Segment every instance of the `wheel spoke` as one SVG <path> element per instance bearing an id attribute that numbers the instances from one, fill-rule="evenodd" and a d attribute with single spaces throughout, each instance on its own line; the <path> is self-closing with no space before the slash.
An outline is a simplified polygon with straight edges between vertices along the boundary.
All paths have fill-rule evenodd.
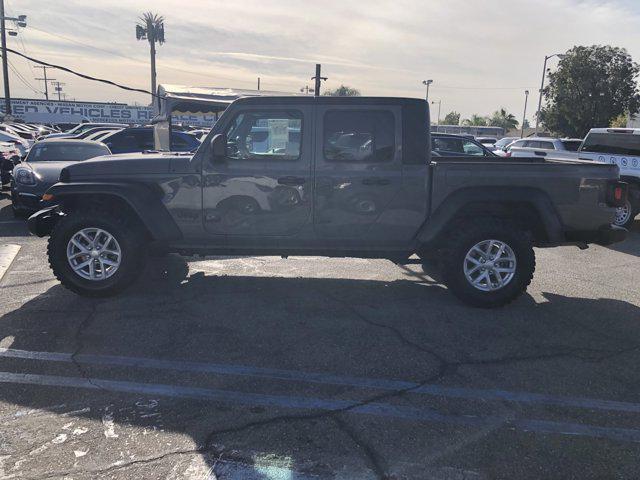
<path id="1" fill-rule="evenodd" d="M 72 238 L 71 241 L 72 244 L 82 252 L 86 253 L 87 251 L 88 253 L 88 249 L 74 238 Z"/>

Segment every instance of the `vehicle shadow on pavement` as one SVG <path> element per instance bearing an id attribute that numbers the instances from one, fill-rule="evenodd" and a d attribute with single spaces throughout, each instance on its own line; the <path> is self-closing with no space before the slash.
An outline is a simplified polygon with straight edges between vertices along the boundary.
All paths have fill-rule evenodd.
<path id="1" fill-rule="evenodd" d="M 631 255 L 640 256 L 640 220 L 636 220 L 633 225 L 629 230 L 628 238 L 625 241 L 608 246 L 611 249 L 619 252 L 624 253 Z"/>
<path id="2" fill-rule="evenodd" d="M 504 309 L 488 311 L 463 307 L 443 288 L 421 274 L 406 280 L 384 281 L 335 278 L 279 277 L 191 273 L 185 260 L 172 256 L 165 260 L 152 262 L 141 282 L 120 297 L 94 300 L 75 296 L 57 284 L 0 319 L 0 344 L 15 351 L 72 353 L 70 360 L 41 363 L 35 358 L 3 358 L 3 371 L 78 378 L 89 383 L 83 388 L 37 383 L 3 383 L 0 388 L 0 401 L 30 412 L 46 411 L 60 415 L 62 403 L 70 411 L 61 422 L 90 419 L 105 427 L 103 443 L 115 435 L 114 428 L 156 430 L 159 412 L 150 407 L 162 393 L 124 393 L 99 379 L 155 384 L 228 388 L 214 375 L 177 376 L 175 372 L 157 368 L 146 371 L 143 379 L 136 367 L 110 368 L 80 361 L 88 355 L 207 362 L 399 379 L 428 384 L 442 382 L 449 378 L 464 382 L 468 374 L 458 376 L 463 369 L 536 359 L 594 362 L 589 387 L 595 392 L 611 390 L 603 371 L 608 359 L 638 349 L 640 308 L 627 302 L 610 299 L 582 299 L 547 293 L 539 304 L 528 295 Z M 160 441 L 133 459 L 118 457 L 118 447 L 86 471 L 76 465 L 80 457 L 69 460 L 48 458 L 31 476 L 88 474 L 116 474 L 134 465 L 159 478 L 153 464 L 169 457 L 173 466 L 181 455 L 197 454 L 213 473 L 236 472 L 219 478 L 270 479 L 264 468 L 294 469 L 298 475 L 281 478 L 314 478 L 333 475 L 335 465 L 309 460 L 317 449 L 335 450 L 336 459 L 348 447 L 364 457 L 363 466 L 383 478 L 390 473 L 391 460 L 383 444 L 367 445 L 376 438 L 364 425 L 352 426 L 350 408 L 337 408 L 333 411 L 274 407 L 174 397 L 166 400 L 161 429 L 194 440 L 170 449 Z M 591 453 L 593 462 L 570 461 L 558 439 L 556 459 L 522 455 L 518 470 L 510 473 L 497 455 L 494 466 L 477 461 L 475 470 L 512 478 L 525 471 L 535 472 L 535 476 L 590 478 L 617 468 L 605 453 Z M 396 391 L 371 392 L 356 398 L 356 403 L 387 402 L 406 395 L 400 387 Z M 15 455 L 21 452 L 12 448 L 10 421 L 0 436 L 0 454 Z M 424 428 L 413 431 L 412 448 L 430 443 L 437 432 Z M 318 394 L 316 389 L 302 383 L 286 394 L 305 397 Z M 269 394 L 271 385 L 264 388 L 248 385 L 245 379 L 233 388 L 252 393 Z M 463 452 L 472 459 L 483 449 L 471 442 Z M 444 465 L 456 464 L 459 451 L 438 460 Z M 329 398 L 355 395 L 348 389 L 330 392 Z M 273 461 L 266 467 L 255 459 L 266 457 Z M 636 387 L 631 384 L 620 386 L 620 393 Z M 543 378 L 553 376 L 544 366 Z M 49 440 L 49 452 L 57 448 Z M 32 452 L 39 444 L 28 445 Z"/>

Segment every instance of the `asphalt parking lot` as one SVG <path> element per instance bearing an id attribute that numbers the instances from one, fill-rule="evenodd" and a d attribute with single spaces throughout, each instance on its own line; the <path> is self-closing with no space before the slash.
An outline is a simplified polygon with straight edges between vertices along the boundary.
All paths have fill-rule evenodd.
<path id="1" fill-rule="evenodd" d="M 537 272 L 527 295 L 504 309 L 487 311 L 465 307 L 417 266 L 399 267 L 385 261 L 305 258 L 225 258 L 153 260 L 138 285 L 119 297 L 103 300 L 83 299 L 63 289 L 50 273 L 45 255 L 45 240 L 29 237 L 23 223 L 11 217 L 7 192 L 0 193 L 0 245 L 20 245 L 20 249 L 0 283 L 0 478 L 44 478 L 283 479 L 350 479 L 637 478 L 640 467 L 640 257 L 640 221 L 628 241 L 612 248 L 593 247 L 584 252 L 570 247 L 537 251 Z"/>

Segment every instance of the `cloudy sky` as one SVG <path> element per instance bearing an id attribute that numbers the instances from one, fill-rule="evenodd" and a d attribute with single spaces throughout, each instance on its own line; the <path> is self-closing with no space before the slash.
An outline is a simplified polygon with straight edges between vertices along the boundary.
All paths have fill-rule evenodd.
<path id="1" fill-rule="evenodd" d="M 138 0 L 57 0 L 51 3 L 40 0 L 5 0 L 8 15 L 28 14 L 28 27 L 8 39 L 9 46 L 37 58 L 135 87 L 149 89 L 148 43 L 135 40 L 135 18 L 148 9 L 165 16 L 166 43 L 158 49 L 158 83 L 255 88 L 259 76 L 264 89 L 293 92 L 310 83 L 316 61 L 323 64 L 323 74 L 330 77 L 324 88 L 333 88 L 342 83 L 358 88 L 365 95 L 403 96 L 418 97 L 424 95 L 423 79 L 434 79 L 429 99 L 442 101 L 442 114 L 457 109 L 465 118 L 474 113 L 488 114 L 502 106 L 521 116 L 526 88 L 531 91 L 529 113 L 534 113 L 544 55 L 565 51 L 575 45 L 609 44 L 626 48 L 640 62 L 640 0 L 326 0 L 318 2 L 295 0 Z M 87 81 L 59 71 L 48 73 L 64 83 L 69 99 L 148 103 L 146 96 Z M 42 98 L 43 83 L 33 79 L 42 74 L 28 62 L 13 55 L 10 61 L 23 80 L 10 70 L 12 96 Z"/>

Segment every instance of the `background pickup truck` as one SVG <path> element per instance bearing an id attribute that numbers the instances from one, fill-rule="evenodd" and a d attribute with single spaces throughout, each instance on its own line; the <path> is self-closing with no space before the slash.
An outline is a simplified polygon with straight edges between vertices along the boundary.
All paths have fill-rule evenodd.
<path id="1" fill-rule="evenodd" d="M 63 285 L 80 294 L 94 296 L 112 295 L 126 287 L 141 273 L 147 251 L 218 255 L 312 255 L 387 259 L 400 264 L 438 259 L 444 283 L 463 301 L 483 308 L 504 305 L 525 291 L 536 267 L 533 246 L 607 244 L 624 239 L 627 230 L 610 226 L 617 207 L 625 201 L 625 184 L 618 181 L 618 166 L 580 162 L 475 157 L 431 157 L 428 106 L 423 100 L 394 98 L 275 97 L 248 97 L 232 102 L 194 155 L 163 153 L 103 156 L 63 168 L 59 183 L 49 189 L 44 198 L 54 204 L 29 217 L 29 231 L 40 236 L 50 235 L 47 252 L 53 271 Z"/>

